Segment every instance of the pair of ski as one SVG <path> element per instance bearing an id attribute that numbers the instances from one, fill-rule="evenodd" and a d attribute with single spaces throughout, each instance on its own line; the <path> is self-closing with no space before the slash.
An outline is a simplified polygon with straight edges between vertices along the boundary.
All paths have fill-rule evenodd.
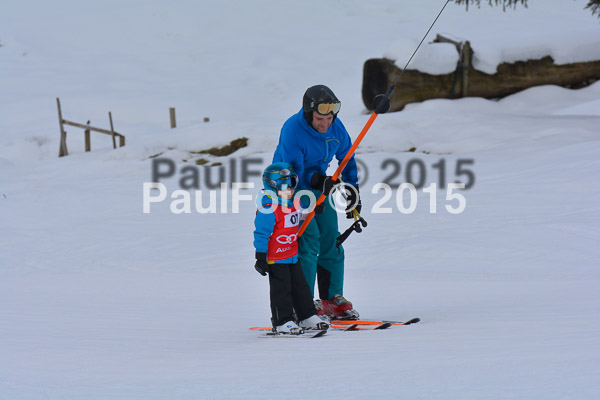
<path id="1" fill-rule="evenodd" d="M 406 322 L 394 321 L 348 320 L 334 320 L 330 321 L 331 329 L 343 331 L 355 331 L 378 330 L 382 330 L 387 329 L 393 326 L 398 326 L 414 324 L 419 322 L 420 318 L 414 318 Z M 292 337 L 315 338 L 324 336 L 327 332 L 327 330 L 316 331 L 316 333 L 309 331 L 303 334 L 296 335 L 279 333 L 271 331 L 272 328 L 264 328 L 254 327 L 249 330 L 262 331 L 270 331 L 260 336 L 261 337 Z"/>

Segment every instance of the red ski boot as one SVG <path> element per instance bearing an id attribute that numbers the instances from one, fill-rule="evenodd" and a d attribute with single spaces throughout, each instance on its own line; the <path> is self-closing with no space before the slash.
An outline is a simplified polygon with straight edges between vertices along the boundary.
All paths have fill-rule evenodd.
<path id="1" fill-rule="evenodd" d="M 353 309 L 352 303 L 350 302 L 341 295 L 337 295 L 329 300 L 316 300 L 317 315 L 325 315 L 332 319 L 356 320 L 360 317 L 357 311 Z"/>

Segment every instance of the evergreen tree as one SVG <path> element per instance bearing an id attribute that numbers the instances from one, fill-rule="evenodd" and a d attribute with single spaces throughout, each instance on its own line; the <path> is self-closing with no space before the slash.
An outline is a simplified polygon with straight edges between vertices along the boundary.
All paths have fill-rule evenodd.
<path id="1" fill-rule="evenodd" d="M 600 0 L 590 0 L 585 8 L 591 10 L 593 15 L 598 14 L 598 17 L 600 17 Z"/>
<path id="2" fill-rule="evenodd" d="M 504 11 L 508 7 L 516 8 L 517 4 L 521 4 L 522 6 L 527 7 L 527 0 L 488 0 L 488 3 L 490 6 L 502 4 Z M 590 9 L 593 15 L 598 15 L 600 18 L 600 0 L 589 0 L 587 5 L 586 5 L 585 9 Z M 474 4 L 478 7 L 480 7 L 481 0 L 455 0 L 455 4 L 465 4 L 467 11 L 470 4 Z"/>

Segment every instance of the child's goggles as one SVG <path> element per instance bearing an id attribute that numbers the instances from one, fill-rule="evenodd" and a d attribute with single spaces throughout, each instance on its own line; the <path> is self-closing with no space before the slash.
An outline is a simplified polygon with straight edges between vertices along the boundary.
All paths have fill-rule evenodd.
<path id="1" fill-rule="evenodd" d="M 277 190 L 295 189 L 298 183 L 298 176 L 296 175 L 290 175 L 292 176 L 281 177 L 277 179 L 276 180 L 276 187 L 279 189 Z"/>

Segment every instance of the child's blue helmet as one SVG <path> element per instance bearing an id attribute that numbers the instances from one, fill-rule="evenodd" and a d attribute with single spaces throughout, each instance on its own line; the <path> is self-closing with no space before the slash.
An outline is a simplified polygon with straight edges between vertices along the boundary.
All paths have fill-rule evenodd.
<path id="1" fill-rule="evenodd" d="M 284 162 L 279 162 L 273 164 L 266 168 L 263 174 L 263 184 L 265 190 L 271 190 L 276 193 L 280 190 L 284 190 L 288 188 L 295 189 L 298 183 L 298 176 L 291 164 Z"/>

